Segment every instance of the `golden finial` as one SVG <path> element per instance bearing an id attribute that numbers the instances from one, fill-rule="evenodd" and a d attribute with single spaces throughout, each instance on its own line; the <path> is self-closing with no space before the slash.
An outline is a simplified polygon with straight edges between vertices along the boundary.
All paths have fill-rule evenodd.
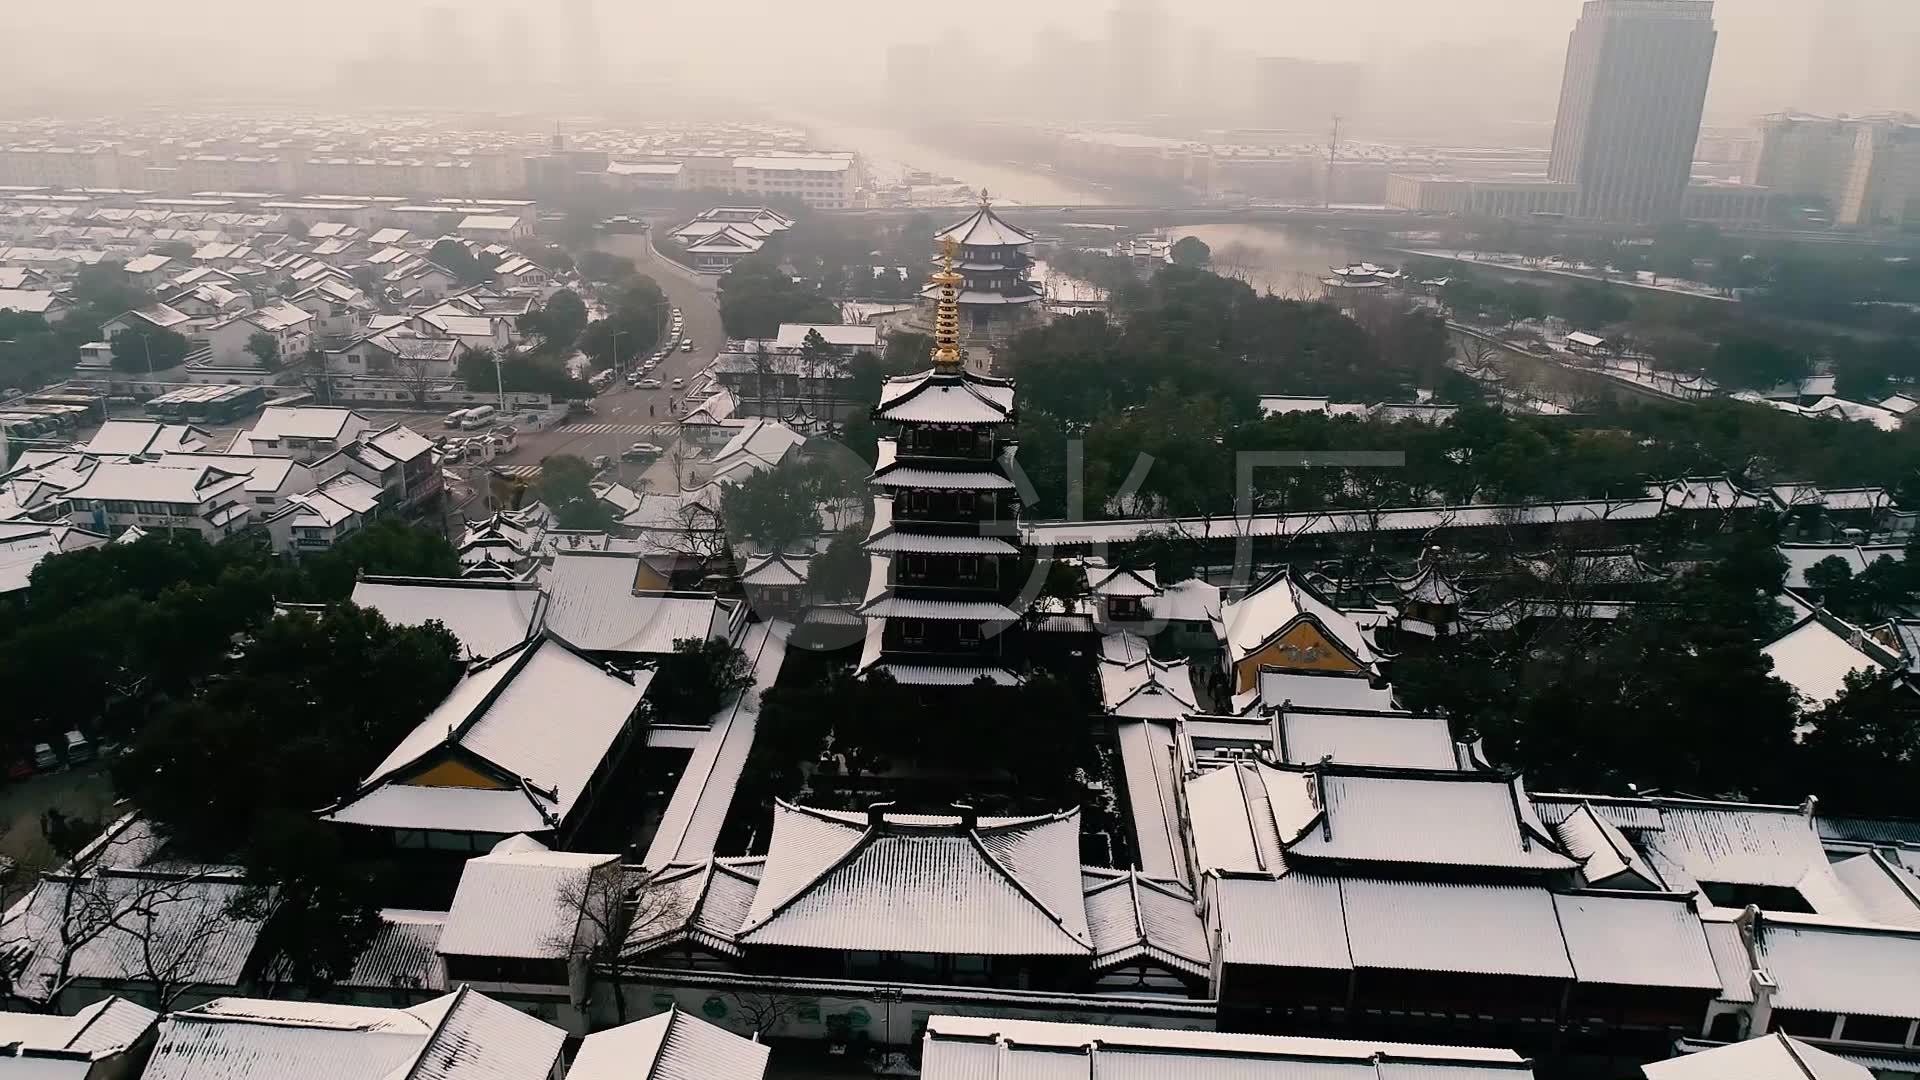
<path id="1" fill-rule="evenodd" d="M 964 277 L 954 270 L 955 240 L 949 236 L 940 240 L 942 263 L 940 271 L 931 276 L 930 281 L 939 288 L 935 327 L 936 346 L 931 355 L 936 372 L 950 374 L 960 372 L 963 358 L 959 345 L 959 325 L 958 286 L 964 282 Z"/>
<path id="2" fill-rule="evenodd" d="M 991 199 L 988 189 L 983 186 L 980 192 L 980 206 L 982 210 L 991 209 Z"/>

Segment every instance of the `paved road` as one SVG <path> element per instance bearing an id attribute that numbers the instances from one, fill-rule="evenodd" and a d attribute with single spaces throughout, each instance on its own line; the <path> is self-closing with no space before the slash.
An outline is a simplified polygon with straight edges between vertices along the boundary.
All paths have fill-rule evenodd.
<path id="1" fill-rule="evenodd" d="M 681 396 L 671 388 L 675 377 L 690 381 L 694 373 L 709 363 L 724 342 L 714 277 L 696 274 L 669 260 L 654 255 L 645 235 L 615 235 L 601 239 L 601 249 L 633 260 L 640 272 L 654 278 L 673 306 L 682 310 L 685 334 L 695 343 L 693 352 L 673 351 L 652 374 L 662 382 L 662 389 L 642 391 L 618 385 L 596 399 L 594 413 L 549 431 L 522 434 L 516 451 L 497 462 L 507 472 L 525 476 L 536 473 L 539 460 L 560 452 L 590 459 L 603 454 L 616 459 L 616 476 L 630 484 L 644 476 L 656 490 L 671 489 L 670 469 L 657 465 L 649 469 L 635 463 L 619 463 L 620 452 L 636 442 L 650 442 L 667 449 L 677 437 L 677 424 L 668 404 Z"/>

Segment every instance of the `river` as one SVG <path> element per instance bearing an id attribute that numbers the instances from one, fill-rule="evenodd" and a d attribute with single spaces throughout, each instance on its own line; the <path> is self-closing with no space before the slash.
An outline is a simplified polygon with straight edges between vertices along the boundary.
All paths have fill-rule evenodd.
<path id="1" fill-rule="evenodd" d="M 908 167 L 949 176 L 970 187 L 988 187 L 1014 224 L 1019 224 L 1018 205 L 1093 206 L 1119 202 L 1112 190 L 1087 182 L 1009 161 L 993 161 L 923 142 L 911 134 L 894 129 L 808 117 L 800 121 L 809 129 L 814 144 L 860 152 L 870 173 L 880 182 L 892 182 Z M 1366 258 L 1383 259 L 1353 247 L 1336 234 L 1301 226 L 1261 225 L 1205 225 L 1170 229 L 1171 239 L 1194 235 L 1211 247 L 1216 271 L 1244 279 L 1257 290 L 1295 298 L 1320 298 L 1327 270 Z"/>
<path id="2" fill-rule="evenodd" d="M 894 183 L 905 169 L 911 168 L 946 176 L 977 189 L 985 186 L 999 203 L 1068 206 L 1112 204 L 1118 201 L 1112 192 L 1101 186 L 1009 161 L 994 161 L 972 157 L 923 142 L 908 133 L 890 129 L 808 117 L 800 121 L 808 130 L 814 145 L 860 153 L 870 174 L 881 183 Z"/>

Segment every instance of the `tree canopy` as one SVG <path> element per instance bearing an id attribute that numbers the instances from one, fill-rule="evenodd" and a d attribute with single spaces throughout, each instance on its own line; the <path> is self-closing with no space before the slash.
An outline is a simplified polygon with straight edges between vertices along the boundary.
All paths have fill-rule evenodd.
<path id="1" fill-rule="evenodd" d="M 110 342 L 113 366 L 122 371 L 145 373 L 168 370 L 182 363 L 190 352 L 190 344 L 184 336 L 169 329 L 153 327 L 139 330 L 131 329 L 116 333 Z"/>
<path id="2" fill-rule="evenodd" d="M 555 515 L 557 523 L 561 529 L 606 530 L 614 524 L 615 516 L 605 503 L 601 501 L 591 488 L 594 472 L 589 463 L 576 455 L 556 454 L 543 459 L 539 481 L 536 489 L 538 497 Z"/>
<path id="3" fill-rule="evenodd" d="M 753 256 L 740 261 L 720 282 L 720 305 L 723 324 L 729 338 L 772 338 L 782 323 L 836 324 L 840 321 L 838 307 L 818 291 L 796 284 L 772 259 L 764 256 Z"/>

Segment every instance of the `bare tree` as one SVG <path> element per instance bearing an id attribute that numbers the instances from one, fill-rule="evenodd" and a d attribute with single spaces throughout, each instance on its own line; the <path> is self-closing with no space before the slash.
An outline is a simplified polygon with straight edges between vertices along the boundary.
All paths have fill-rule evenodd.
<path id="1" fill-rule="evenodd" d="M 74 972 L 83 951 L 107 950 L 113 977 L 150 985 L 157 1007 L 164 1011 L 202 980 L 208 945 L 235 927 L 223 899 L 216 895 L 216 883 L 239 878 L 231 868 L 201 865 L 141 868 L 157 847 L 152 833 L 134 819 L 124 818 L 59 871 L 45 876 L 0 939 L 0 972 L 7 996 L 40 1007 L 57 1008 L 60 996 L 79 976 Z"/>
<path id="2" fill-rule="evenodd" d="M 756 1034 L 767 1035 L 796 1014 L 801 1004 L 800 998 L 771 989 L 742 989 L 731 992 L 739 1014 L 753 1029 Z"/>
<path id="3" fill-rule="evenodd" d="M 209 888 L 209 879 L 200 874 L 184 878 L 165 876 L 137 884 L 127 879 L 138 872 L 115 873 L 110 880 L 126 884 L 124 903 L 120 904 L 109 925 L 128 941 L 120 950 L 131 962 L 126 973 L 150 986 L 156 1010 L 169 1012 L 181 996 L 203 984 L 210 947 L 221 937 L 235 931 L 235 920 L 229 918 L 226 902 Z"/>
<path id="4" fill-rule="evenodd" d="M 425 405 L 426 396 L 434 381 L 434 361 L 415 348 L 396 355 L 393 366 L 394 376 L 404 384 L 414 405 Z"/>
<path id="5" fill-rule="evenodd" d="M 581 971 L 590 984 L 596 977 L 604 980 L 611 990 L 618 1024 L 627 1022 L 624 992 L 624 964 L 636 945 L 685 920 L 687 909 L 681 895 L 657 883 L 654 871 L 629 870 L 615 860 L 563 881 L 556 899 L 562 910 L 573 916 L 568 922 L 570 932 L 559 932 L 545 943 L 554 956 L 566 958 L 570 967 Z"/>

